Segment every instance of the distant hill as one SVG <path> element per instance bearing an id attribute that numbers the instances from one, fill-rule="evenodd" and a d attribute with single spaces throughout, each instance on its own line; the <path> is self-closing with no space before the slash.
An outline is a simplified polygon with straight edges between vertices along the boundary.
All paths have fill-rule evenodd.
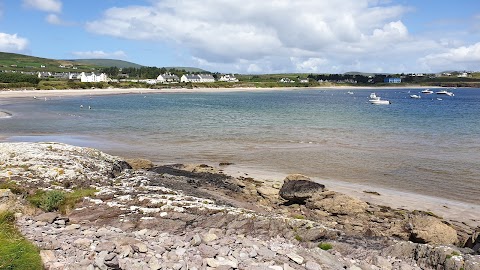
<path id="1" fill-rule="evenodd" d="M 37 71 L 47 69 L 51 71 L 59 71 L 65 68 L 59 66 L 67 67 L 71 67 L 76 66 L 80 70 L 90 70 L 94 66 L 79 63 L 75 63 L 71 61 L 50 59 L 31 56 L 20 54 L 12 53 L 0 52 L 0 65 L 1 69 L 12 70 Z"/>
<path id="2" fill-rule="evenodd" d="M 129 68 L 140 68 L 144 66 L 138 64 L 126 61 L 113 59 L 72 59 L 70 60 L 66 60 L 76 63 L 82 63 L 82 64 L 98 66 L 105 67 Z"/>

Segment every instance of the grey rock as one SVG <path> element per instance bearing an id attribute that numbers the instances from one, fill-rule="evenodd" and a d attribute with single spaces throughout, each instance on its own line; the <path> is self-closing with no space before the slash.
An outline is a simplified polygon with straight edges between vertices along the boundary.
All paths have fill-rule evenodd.
<path id="1" fill-rule="evenodd" d="M 65 230 L 76 230 L 81 228 L 81 225 L 77 224 L 69 224 L 71 225 L 67 225 L 65 228 Z"/>
<path id="2" fill-rule="evenodd" d="M 148 264 L 149 268 L 153 270 L 156 270 L 161 269 L 162 266 L 160 262 L 157 258 L 153 257 L 149 260 Z"/>
<path id="3" fill-rule="evenodd" d="M 410 240 L 417 243 L 424 243 L 442 245 L 452 245 L 458 241 L 457 233 L 455 229 L 443 223 L 442 221 L 435 217 L 431 216 L 415 215 L 411 220 L 412 227 Z"/>
<path id="4" fill-rule="evenodd" d="M 92 240 L 87 238 L 78 238 L 80 239 L 76 239 L 73 243 L 74 246 L 81 249 L 89 249 L 90 246 L 92 242 Z"/>
<path id="5" fill-rule="evenodd" d="M 218 237 L 216 234 L 212 233 L 207 233 L 203 235 L 202 239 L 204 243 L 209 243 L 219 238 Z"/>
<path id="6" fill-rule="evenodd" d="M 56 261 L 57 260 L 55 254 L 53 250 L 41 250 L 40 252 L 40 256 L 44 264 L 49 264 Z"/>
<path id="7" fill-rule="evenodd" d="M 202 242 L 202 241 L 201 237 L 197 234 L 195 234 L 192 238 L 192 240 L 190 242 L 192 246 L 197 246 L 201 244 Z"/>
<path id="8" fill-rule="evenodd" d="M 305 265 L 305 268 L 308 270 L 322 270 L 321 266 L 317 263 L 312 261 L 307 261 Z"/>
<path id="9" fill-rule="evenodd" d="M 48 212 L 39 215 L 33 218 L 35 219 L 33 220 L 45 222 L 49 224 L 53 223 L 59 216 L 57 213 L 52 212 Z"/>
<path id="10" fill-rule="evenodd" d="M 271 260 L 275 258 L 276 254 L 277 253 L 263 246 L 256 251 L 261 257 L 262 257 L 267 260 Z"/>
<path id="11" fill-rule="evenodd" d="M 295 175 L 290 175 L 285 178 L 284 183 L 279 191 L 279 195 L 286 200 L 296 203 L 300 203 L 310 198 L 317 193 L 324 191 L 325 187 L 324 185 L 317 183 L 313 181 L 308 177 L 303 175 L 297 174 L 293 174 Z"/>
<path id="12" fill-rule="evenodd" d="M 286 256 L 296 263 L 300 265 L 303 264 L 304 260 L 305 259 L 301 256 L 295 253 L 291 252 L 289 253 L 287 253 Z"/>
<path id="13" fill-rule="evenodd" d="M 215 257 L 218 253 L 218 251 L 210 246 L 209 246 L 205 244 L 201 244 L 198 246 L 198 250 L 203 257 Z"/>
<path id="14" fill-rule="evenodd" d="M 115 249 L 116 248 L 115 243 L 111 242 L 107 241 L 109 242 L 101 242 L 96 246 L 95 251 L 100 252 L 102 251 L 113 252 Z"/>
<path id="15" fill-rule="evenodd" d="M 117 254 L 111 253 L 110 253 L 106 255 L 104 259 L 104 264 L 108 267 L 114 269 L 120 269 L 119 266 L 119 262 Z"/>

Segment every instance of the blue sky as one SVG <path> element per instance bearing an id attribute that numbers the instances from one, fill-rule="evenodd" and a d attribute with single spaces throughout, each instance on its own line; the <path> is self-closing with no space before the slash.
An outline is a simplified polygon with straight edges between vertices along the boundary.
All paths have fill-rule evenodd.
<path id="1" fill-rule="evenodd" d="M 200 2 L 193 0 L 84 0 L 80 1 L 54 0 L 0 0 L 0 51 L 12 52 L 57 59 L 90 58 L 111 58 L 125 60 L 148 66 L 196 66 L 212 71 L 242 73 L 274 73 L 291 72 L 340 73 L 352 71 L 401 73 L 406 72 L 437 72 L 447 70 L 480 71 L 480 0 L 441 1 L 427 0 L 275 0 L 268 1 L 248 0 L 205 0 Z"/>

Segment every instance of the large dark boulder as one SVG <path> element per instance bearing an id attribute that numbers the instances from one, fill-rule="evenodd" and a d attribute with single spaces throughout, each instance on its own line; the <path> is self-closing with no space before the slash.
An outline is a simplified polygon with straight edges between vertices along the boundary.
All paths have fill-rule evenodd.
<path id="1" fill-rule="evenodd" d="M 287 176 L 284 181 L 284 183 L 279 192 L 279 194 L 283 199 L 287 200 L 292 203 L 303 203 L 317 193 L 324 192 L 325 186 L 321 184 L 317 183 L 313 181 L 308 177 L 303 175 L 297 174 L 293 174 Z"/>

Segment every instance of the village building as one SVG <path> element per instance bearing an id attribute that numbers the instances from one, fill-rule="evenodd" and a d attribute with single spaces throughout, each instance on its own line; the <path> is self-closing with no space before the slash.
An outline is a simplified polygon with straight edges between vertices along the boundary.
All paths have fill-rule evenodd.
<path id="1" fill-rule="evenodd" d="M 291 80 L 290 78 L 283 78 L 279 80 L 279 82 L 284 83 L 295 83 L 295 80 Z"/>
<path id="2" fill-rule="evenodd" d="M 239 80 L 232 74 L 233 75 L 227 74 L 220 77 L 219 81 L 224 82 L 238 82 Z"/>
<path id="3" fill-rule="evenodd" d="M 93 72 L 87 75 L 85 72 L 82 72 L 80 76 L 80 81 L 83 82 L 107 82 L 108 80 L 108 78 L 106 74 L 105 73 L 97 74 L 96 74 Z"/>
<path id="4" fill-rule="evenodd" d="M 397 78 L 391 77 L 389 78 L 385 78 L 384 81 L 386 83 L 401 83 L 401 78 Z"/>
<path id="5" fill-rule="evenodd" d="M 156 81 L 159 83 L 172 83 L 179 82 L 180 80 L 180 79 L 177 75 L 169 73 L 164 73 L 166 74 L 161 74 L 157 77 Z"/>
<path id="6" fill-rule="evenodd" d="M 181 77 L 180 81 L 183 82 L 193 82 L 202 83 L 215 82 L 215 78 L 212 75 L 208 74 L 197 74 L 199 75 L 191 74 L 185 74 Z"/>

